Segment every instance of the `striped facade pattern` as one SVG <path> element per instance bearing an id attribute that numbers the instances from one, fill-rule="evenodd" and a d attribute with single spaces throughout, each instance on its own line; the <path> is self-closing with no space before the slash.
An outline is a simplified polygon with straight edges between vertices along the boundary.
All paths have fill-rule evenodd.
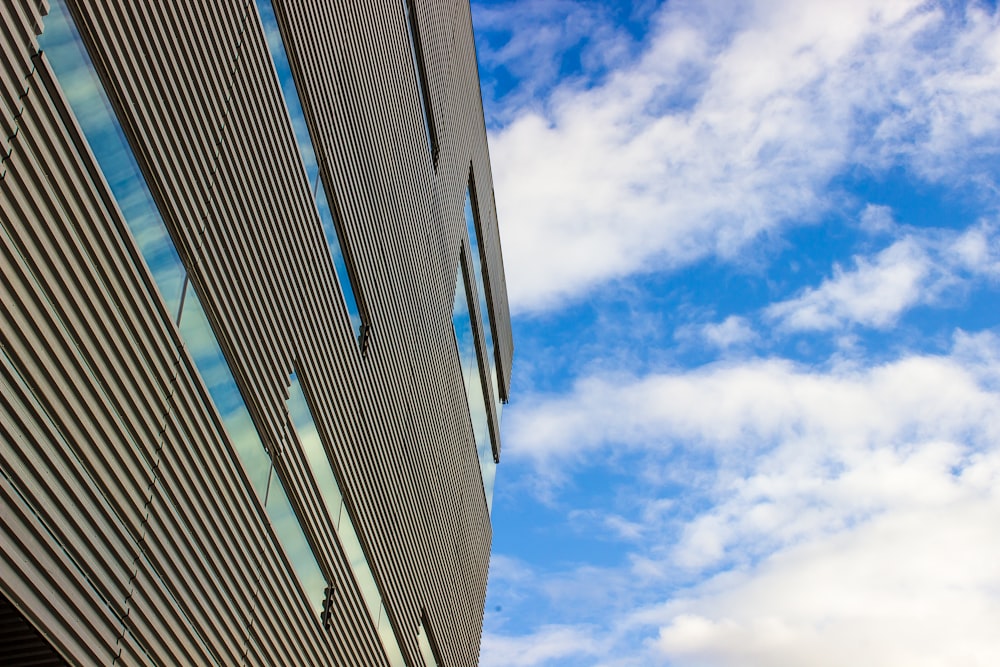
<path id="1" fill-rule="evenodd" d="M 502 399 L 509 389 L 512 340 L 468 1 L 414 1 L 440 150 L 436 166 L 429 155 L 401 0 L 358 3 L 273 0 L 347 253 L 358 299 L 372 334 L 364 357 L 354 338 L 253 0 L 67 2 L 262 437 L 334 587 L 333 629 L 324 630 L 308 605 L 175 325 L 38 43 L 49 7 L 44 0 L 0 0 L 0 300 L 0 589 L 70 664 L 387 665 L 387 660 L 292 432 L 286 406 L 291 373 L 301 380 L 408 665 L 421 666 L 416 630 L 424 615 L 445 665 L 476 665 L 492 534 L 450 320 L 457 262 L 469 249 L 462 208 L 470 177 L 480 222 L 489 314 L 492 318 Z M 487 400 L 495 451 L 499 457 L 498 416 Z"/>

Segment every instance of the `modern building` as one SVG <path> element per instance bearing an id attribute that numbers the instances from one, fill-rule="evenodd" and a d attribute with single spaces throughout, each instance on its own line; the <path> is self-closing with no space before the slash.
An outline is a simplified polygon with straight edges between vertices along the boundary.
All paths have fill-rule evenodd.
<path id="1" fill-rule="evenodd" d="M 469 4 L 434 0 L 309 1 L 303 0 L 0 0 L 0 594 L 0 665 L 315 665 L 464 666 L 477 664 L 491 540 L 490 513 L 501 409 L 509 391 L 512 340 Z"/>

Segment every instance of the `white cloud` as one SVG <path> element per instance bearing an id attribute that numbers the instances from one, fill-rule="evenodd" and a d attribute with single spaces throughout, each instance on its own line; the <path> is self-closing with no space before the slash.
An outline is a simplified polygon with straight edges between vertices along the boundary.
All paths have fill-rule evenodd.
<path id="1" fill-rule="evenodd" d="M 995 630 L 1000 619 L 1000 572 L 995 559 L 1000 539 L 990 528 L 1000 520 L 1000 498 L 995 490 L 1000 463 L 995 455 L 972 464 L 958 476 L 950 474 L 947 459 L 920 464 L 905 501 L 892 505 L 869 521 L 782 549 L 751 570 L 719 576 L 655 610 L 647 610 L 644 621 L 659 626 L 653 647 L 674 664 L 762 666 L 833 665 L 990 665 L 1000 660 L 1000 643 Z M 921 495 L 920 482 L 931 486 L 926 496 Z"/>
<path id="2" fill-rule="evenodd" d="M 807 288 L 797 297 L 770 306 L 765 312 L 769 318 L 780 322 L 782 328 L 794 331 L 812 331 L 836 329 L 852 324 L 884 329 L 894 325 L 905 311 L 916 305 L 934 303 L 951 288 L 963 286 L 970 279 L 979 277 L 996 278 L 1000 273 L 1000 238 L 992 225 L 980 224 L 961 232 L 934 230 L 909 233 L 872 258 L 856 257 L 854 267 L 849 271 L 835 266 L 834 276 L 815 288 Z"/>
<path id="3" fill-rule="evenodd" d="M 848 272 L 836 266 L 834 276 L 817 288 L 806 289 L 800 297 L 772 305 L 767 311 L 769 317 L 781 321 L 784 328 L 792 330 L 824 330 L 840 327 L 847 323 L 856 323 L 877 328 L 884 328 L 895 324 L 900 314 L 928 295 L 923 290 L 931 275 L 932 265 L 927 253 L 913 238 L 906 238 L 895 243 L 871 260 L 862 257 L 856 258 L 856 266 Z"/>
<path id="4" fill-rule="evenodd" d="M 527 636 L 513 637 L 484 632 L 482 639 L 480 667 L 528 667 L 571 656 L 592 655 L 598 652 L 598 644 L 590 632 L 574 626 L 546 626 Z"/>
<path id="5" fill-rule="evenodd" d="M 975 374 L 945 358 L 916 356 L 862 372 L 848 365 L 820 374 L 779 359 L 761 359 L 735 363 L 720 363 L 688 371 L 635 377 L 594 376 L 578 380 L 569 396 L 529 396 L 518 400 L 518 409 L 510 411 L 505 427 L 506 455 L 516 458 L 525 457 L 540 461 L 552 457 L 571 459 L 597 448 L 616 446 L 653 448 L 663 451 L 681 445 L 710 444 L 714 449 L 739 451 L 788 438 L 806 429 L 843 444 L 864 442 L 876 436 L 892 439 L 902 427 L 953 428 L 956 415 L 964 425 L 966 411 L 989 403 L 993 395 L 979 390 Z"/>
<path id="6" fill-rule="evenodd" d="M 1000 339 L 991 334 L 958 334 L 950 354 L 912 355 L 871 368 L 836 363 L 823 370 L 799 367 L 783 360 L 765 359 L 634 378 L 595 377 L 579 382 L 568 397 L 531 397 L 532 408 L 511 411 L 506 440 L 510 459 L 565 468 L 600 465 L 626 450 L 682 469 L 687 458 L 713 461 L 707 478 L 691 481 L 678 497 L 703 508 L 687 516 L 670 506 L 672 518 L 664 522 L 661 496 L 647 487 L 648 507 L 622 519 L 645 539 L 629 543 L 627 563 L 589 579 L 616 581 L 618 598 L 634 602 L 610 610 L 602 627 L 572 624 L 574 604 L 559 610 L 559 621 L 593 637 L 594 660 L 571 664 L 770 665 L 986 665 L 1000 662 L 1000 641 L 994 631 L 1000 621 L 1000 533 L 992 528 L 1000 523 Z M 568 664 L 541 657 L 531 665 Z M 604 522 L 607 515 L 597 512 L 593 521 Z"/>
<path id="7" fill-rule="evenodd" d="M 753 329 L 745 318 L 738 316 L 730 316 L 720 323 L 705 325 L 702 330 L 703 337 L 706 341 L 719 348 L 724 349 L 749 342 L 755 339 L 756 335 Z"/>
<path id="8" fill-rule="evenodd" d="M 856 0 L 849 2 L 666 2 L 661 8 L 644 52 L 628 64 L 617 58 L 618 67 L 589 87 L 576 81 L 556 88 L 546 103 L 529 103 L 490 138 L 510 295 L 515 311 L 545 309 L 582 295 L 600 283 L 639 271 L 677 267 L 713 253 L 728 259 L 765 232 L 819 217 L 831 203 L 825 190 L 835 175 L 857 162 L 879 169 L 904 162 L 928 178 L 994 178 L 975 161 L 997 154 L 1000 137 L 1000 31 L 995 17 L 971 7 L 961 17 L 920 0 Z M 525 26 L 517 44 L 531 44 L 532 27 Z M 542 49 L 539 67 L 549 52 Z"/>
<path id="9" fill-rule="evenodd" d="M 876 205 L 868 203 L 859 217 L 860 227 L 868 233 L 877 233 L 886 232 L 892 230 L 895 224 L 892 214 L 891 207 L 883 205 Z"/>

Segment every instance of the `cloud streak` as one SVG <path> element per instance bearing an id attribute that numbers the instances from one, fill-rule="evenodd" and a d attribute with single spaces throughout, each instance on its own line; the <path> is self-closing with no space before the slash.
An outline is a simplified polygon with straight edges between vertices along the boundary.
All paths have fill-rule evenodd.
<path id="1" fill-rule="evenodd" d="M 974 7 L 949 12 L 918 0 L 858 0 L 840 3 L 814 2 L 671 3 L 662 5 L 644 51 L 594 81 L 583 77 L 555 88 L 545 104 L 527 104 L 490 138 L 512 305 L 519 312 L 546 310 L 577 299 L 604 282 L 645 271 L 672 270 L 711 255 L 732 260 L 756 239 L 791 225 L 817 220 L 839 201 L 825 191 L 833 178 L 853 164 L 879 169 L 903 162 L 927 179 L 973 179 L 990 186 L 990 172 L 976 169 L 976 160 L 997 154 L 1000 136 L 1000 36 L 995 16 Z M 532 51 L 520 47 L 518 63 L 531 63 Z"/>
<path id="2" fill-rule="evenodd" d="M 815 288 L 807 288 L 794 298 L 771 305 L 764 313 L 786 331 L 825 331 L 855 325 L 884 329 L 894 326 L 903 313 L 917 305 L 938 303 L 945 295 L 975 279 L 995 279 L 1000 273 L 1000 239 L 992 225 L 980 224 L 961 232 L 935 230 L 908 233 L 872 258 L 855 257 L 855 265 L 851 270 L 835 267 L 834 276 Z"/>

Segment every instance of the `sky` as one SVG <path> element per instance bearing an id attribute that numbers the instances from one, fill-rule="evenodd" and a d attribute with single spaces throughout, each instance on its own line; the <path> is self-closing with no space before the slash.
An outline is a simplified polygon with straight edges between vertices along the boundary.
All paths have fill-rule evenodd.
<path id="1" fill-rule="evenodd" d="M 494 535 L 481 658 L 482 667 L 653 666 L 1000 665 L 1000 138 L 1000 16 L 995 3 L 922 0 L 638 0 L 628 3 L 558 0 L 478 1 L 473 13 L 515 345 L 511 401 L 504 411 L 492 518 Z"/>

